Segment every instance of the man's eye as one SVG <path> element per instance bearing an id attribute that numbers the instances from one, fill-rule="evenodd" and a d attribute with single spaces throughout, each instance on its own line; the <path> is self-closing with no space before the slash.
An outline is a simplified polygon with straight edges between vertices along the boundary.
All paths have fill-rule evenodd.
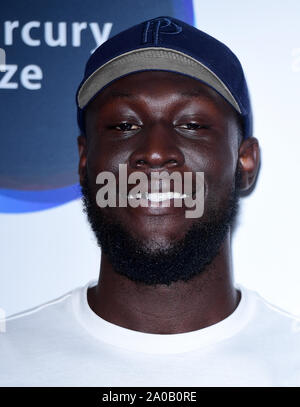
<path id="1" fill-rule="evenodd" d="M 137 125 L 125 122 L 123 123 L 121 123 L 116 126 L 115 125 L 115 129 L 119 130 L 120 131 L 125 131 L 138 130 L 139 128 L 139 126 Z"/>
<path id="2" fill-rule="evenodd" d="M 208 128 L 207 126 L 201 125 L 200 124 L 191 122 L 192 123 L 187 123 L 179 125 L 178 127 L 190 130 L 196 130 L 204 128 Z"/>

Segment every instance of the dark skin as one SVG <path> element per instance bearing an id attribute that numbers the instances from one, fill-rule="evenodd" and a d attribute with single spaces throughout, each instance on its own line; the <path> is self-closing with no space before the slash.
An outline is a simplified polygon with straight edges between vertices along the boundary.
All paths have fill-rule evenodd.
<path id="1" fill-rule="evenodd" d="M 237 167 L 242 171 L 241 189 L 246 191 L 254 184 L 259 164 L 259 143 L 254 137 L 241 141 L 236 113 L 229 103 L 211 89 L 197 80 L 170 72 L 154 71 L 131 74 L 118 80 L 102 91 L 86 109 L 86 137 L 78 136 L 78 142 L 80 158 L 79 167 L 80 183 L 87 171 L 95 195 L 100 186 L 94 183 L 97 175 L 100 171 L 112 171 L 117 177 L 119 163 L 128 164 L 128 175 L 135 171 L 143 171 L 148 175 L 153 171 L 178 171 L 182 174 L 186 171 L 192 172 L 205 171 L 205 210 L 201 219 L 206 220 L 209 204 L 221 208 L 231 189 Z M 230 315 L 237 307 L 240 297 L 233 284 L 231 257 L 231 237 L 229 233 L 222 245 L 219 253 L 205 271 L 187 282 L 179 281 L 168 285 L 148 286 L 134 282 L 115 272 L 106 255 L 102 253 L 98 285 L 88 290 L 88 302 L 93 311 L 107 321 L 132 330 L 158 334 L 172 334 L 193 331 L 215 324 Z M 178 239 L 182 239 L 191 225 L 200 219 L 186 218 L 182 208 L 170 208 L 156 211 L 146 208 L 129 208 L 104 208 L 106 216 L 119 220 L 129 233 L 143 242 L 145 246 L 155 251 L 158 241 L 161 247 L 167 248 Z"/>

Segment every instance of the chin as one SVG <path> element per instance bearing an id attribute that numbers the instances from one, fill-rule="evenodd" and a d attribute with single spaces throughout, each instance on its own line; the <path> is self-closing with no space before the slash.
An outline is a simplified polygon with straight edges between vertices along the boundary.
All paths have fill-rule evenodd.
<path id="1" fill-rule="evenodd" d="M 150 253 L 154 254 L 157 253 L 165 252 L 173 248 L 178 241 L 180 241 L 178 239 L 170 240 L 169 238 L 161 236 L 154 237 L 147 239 L 139 240 L 140 245 L 146 250 Z"/>

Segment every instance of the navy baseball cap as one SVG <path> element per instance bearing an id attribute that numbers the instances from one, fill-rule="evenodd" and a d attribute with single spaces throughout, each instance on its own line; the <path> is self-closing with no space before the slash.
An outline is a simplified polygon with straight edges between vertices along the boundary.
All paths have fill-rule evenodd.
<path id="1" fill-rule="evenodd" d="M 106 87 L 116 80 L 127 75 L 138 72 L 152 70 L 161 70 L 183 74 L 198 80 L 211 87 L 225 99 L 242 117 L 244 138 L 250 137 L 252 133 L 252 116 L 250 99 L 246 81 L 241 64 L 238 59 L 228 47 L 218 40 L 190 25 L 175 18 L 163 16 L 146 21 L 131 27 L 109 39 L 96 49 L 87 62 L 83 79 L 78 88 L 76 96 L 78 124 L 83 134 L 85 133 L 84 111 L 91 101 Z"/>

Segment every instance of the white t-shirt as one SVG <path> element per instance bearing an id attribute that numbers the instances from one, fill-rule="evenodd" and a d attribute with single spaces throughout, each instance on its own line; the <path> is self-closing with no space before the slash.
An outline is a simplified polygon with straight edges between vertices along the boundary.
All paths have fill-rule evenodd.
<path id="1" fill-rule="evenodd" d="M 0 334 L 0 386 L 191 386 L 300 386 L 300 320 L 269 304 L 253 291 L 240 287 L 241 300 L 237 308 L 230 316 L 218 323 L 200 330 L 186 333 L 164 335 L 143 333 L 127 329 L 105 321 L 93 312 L 87 303 L 87 288 L 97 283 L 91 280 L 86 286 L 77 288 L 61 297 L 33 309 L 8 318 L 6 322 L 6 332 Z"/>

